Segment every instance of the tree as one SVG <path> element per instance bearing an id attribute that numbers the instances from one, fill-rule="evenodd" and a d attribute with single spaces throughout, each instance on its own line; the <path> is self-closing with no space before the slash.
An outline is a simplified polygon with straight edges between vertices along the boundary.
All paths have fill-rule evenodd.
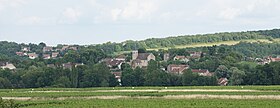
<path id="1" fill-rule="evenodd" d="M 133 74 L 133 69 L 129 66 L 131 65 L 126 64 L 124 67 L 124 69 L 122 73 L 121 82 L 122 80 L 122 86 L 134 86 L 135 84 L 134 85 L 135 81 L 134 83 L 135 79 L 135 78 Z"/>
<path id="2" fill-rule="evenodd" d="M 115 77 L 115 75 L 111 74 L 109 78 L 109 87 L 114 87 L 118 85 L 119 85 L 119 83 Z"/>
<path id="3" fill-rule="evenodd" d="M 111 75 L 109 68 L 103 63 L 97 63 L 99 64 L 92 65 L 87 68 L 83 74 L 81 81 L 81 87 L 94 87 L 109 86 L 109 79 Z"/>
<path id="4" fill-rule="evenodd" d="M 243 83 L 243 79 L 245 76 L 246 75 L 244 71 L 242 71 L 235 67 L 233 67 L 229 69 L 230 78 L 229 79 L 229 84 L 232 85 L 239 85 Z"/>
<path id="5" fill-rule="evenodd" d="M 13 87 L 12 86 L 11 82 L 9 80 L 5 78 L 0 77 L 0 89 L 5 89 Z"/>
<path id="6" fill-rule="evenodd" d="M 3 100 L 0 96 L 0 108 L 18 108 L 21 106 L 13 100 Z"/>
<path id="7" fill-rule="evenodd" d="M 43 71 L 42 68 L 38 68 L 34 66 L 32 66 L 27 69 L 29 70 L 26 70 L 25 74 L 22 75 L 22 79 L 24 84 L 25 84 L 25 88 L 26 87 L 34 88 L 39 86 L 37 85 L 36 84 L 38 80 L 37 80 L 39 77 L 42 71 Z"/>
<path id="8" fill-rule="evenodd" d="M 168 85 L 168 75 L 167 73 L 162 71 L 159 67 L 158 62 L 157 62 L 153 60 L 149 61 L 149 65 L 148 63 L 147 69 L 144 76 L 145 80 L 144 85 L 149 86 L 159 86 Z"/>
<path id="9" fill-rule="evenodd" d="M 138 51 L 138 53 L 146 53 L 146 49 L 144 48 L 139 48 Z"/>
<path id="10" fill-rule="evenodd" d="M 63 59 L 68 62 L 72 62 L 77 63 L 81 62 L 80 58 L 81 58 L 79 53 L 75 51 L 71 51 L 73 50 L 69 51 L 64 55 Z"/>
<path id="11" fill-rule="evenodd" d="M 56 87 L 67 88 L 71 87 L 71 82 L 68 77 L 64 76 L 61 77 L 55 81 L 53 86 Z"/>
<path id="12" fill-rule="evenodd" d="M 144 70 L 138 67 L 133 71 L 132 75 L 134 76 L 133 86 L 143 86 L 144 84 L 145 79 L 144 78 Z"/>
<path id="13" fill-rule="evenodd" d="M 195 80 L 198 76 L 198 75 L 193 73 L 191 70 L 192 69 L 188 69 L 186 70 L 185 70 L 182 77 L 182 81 L 183 85 L 187 86 L 196 85 L 197 83 L 197 81 Z"/>
<path id="14" fill-rule="evenodd" d="M 46 44 L 42 42 L 40 43 L 39 44 L 39 45 L 41 48 L 46 47 Z"/>
<path id="15" fill-rule="evenodd" d="M 74 69 L 70 71 L 69 75 L 69 79 L 71 83 L 71 87 L 75 88 L 78 87 L 79 78 L 79 74 L 76 68 L 74 68 Z"/>
<path id="16" fill-rule="evenodd" d="M 221 65 L 216 69 L 215 73 L 218 78 L 228 78 L 229 77 L 228 73 L 229 75 L 228 68 L 226 66 L 222 65 Z"/>

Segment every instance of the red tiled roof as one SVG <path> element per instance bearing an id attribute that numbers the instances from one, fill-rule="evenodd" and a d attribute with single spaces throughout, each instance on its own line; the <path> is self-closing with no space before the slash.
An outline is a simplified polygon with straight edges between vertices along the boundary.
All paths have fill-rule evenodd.
<path id="1" fill-rule="evenodd" d="M 106 65 L 113 66 L 117 66 L 124 62 L 123 60 L 107 59 L 104 61 L 106 64 Z"/>
<path id="2" fill-rule="evenodd" d="M 176 59 L 185 59 L 187 57 L 183 56 L 175 56 Z"/>
<path id="3" fill-rule="evenodd" d="M 280 61 L 280 58 L 271 58 L 273 62 L 274 61 Z"/>
<path id="4" fill-rule="evenodd" d="M 181 65 L 171 64 L 169 65 L 168 66 L 168 71 L 172 73 L 181 73 L 182 72 L 190 66 L 186 65 Z"/>
<path id="5" fill-rule="evenodd" d="M 227 85 L 228 81 L 228 79 L 226 78 L 221 78 L 218 80 L 218 84 L 222 85 L 223 86 Z"/>

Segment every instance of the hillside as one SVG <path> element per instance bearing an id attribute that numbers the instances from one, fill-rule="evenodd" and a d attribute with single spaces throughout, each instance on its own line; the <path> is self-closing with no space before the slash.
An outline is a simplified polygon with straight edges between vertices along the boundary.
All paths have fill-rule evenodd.
<path id="1" fill-rule="evenodd" d="M 171 37 L 163 38 L 152 38 L 144 40 L 136 41 L 129 40 L 124 42 L 118 43 L 113 43 L 109 42 L 102 44 L 96 45 L 96 47 L 102 49 L 106 52 L 111 54 L 115 52 L 125 51 L 129 51 L 141 48 L 150 49 L 156 49 L 177 48 L 182 48 L 187 47 L 190 45 L 195 45 L 199 47 L 202 46 L 206 46 L 204 45 L 196 45 L 199 44 L 205 44 L 210 43 L 210 45 L 217 43 L 227 44 L 229 45 L 238 43 L 241 41 L 245 40 L 250 41 L 252 40 L 257 41 L 259 40 L 272 41 L 273 39 L 280 38 L 280 29 L 274 29 L 272 30 L 263 30 L 257 31 L 237 32 L 229 32 L 219 33 L 209 34 L 199 35 L 201 34 L 195 35 L 188 35 Z M 227 42 L 232 42 L 234 43 L 229 43 L 229 44 Z M 226 43 L 222 43 L 226 41 L 227 41 Z"/>

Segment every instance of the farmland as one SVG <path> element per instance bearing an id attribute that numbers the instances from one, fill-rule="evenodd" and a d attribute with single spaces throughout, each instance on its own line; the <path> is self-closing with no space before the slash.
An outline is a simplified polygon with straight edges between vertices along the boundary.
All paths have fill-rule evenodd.
<path id="1" fill-rule="evenodd" d="M 22 107 L 71 107 L 75 108 L 76 107 L 110 107 L 113 105 L 117 107 L 164 107 L 162 108 L 169 107 L 227 107 L 271 107 L 279 105 L 280 95 L 280 86 L 212 86 L 186 86 L 182 87 L 119 87 L 93 88 L 49 88 L 27 89 L 0 89 L 0 96 L 4 99 L 13 99 Z"/>
<path id="2" fill-rule="evenodd" d="M 235 45 L 241 42 L 247 42 L 251 43 L 256 42 L 262 42 L 266 43 L 279 42 L 279 39 L 275 39 L 272 41 L 267 40 L 269 39 L 246 39 L 248 40 L 234 41 L 224 41 L 218 42 L 202 43 L 198 43 L 187 45 L 178 45 L 174 47 L 170 47 L 158 48 L 151 48 L 146 50 L 157 50 L 162 49 L 167 50 L 171 48 L 187 48 L 202 47 L 206 47 L 215 45 L 219 46 L 220 45 Z"/>

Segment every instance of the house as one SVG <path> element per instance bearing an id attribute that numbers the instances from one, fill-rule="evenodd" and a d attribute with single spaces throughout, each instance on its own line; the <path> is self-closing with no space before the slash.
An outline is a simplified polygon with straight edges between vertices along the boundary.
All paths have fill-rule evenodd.
<path id="1" fill-rule="evenodd" d="M 170 58 L 170 54 L 169 53 L 165 53 L 163 59 L 164 61 L 168 61 Z"/>
<path id="2" fill-rule="evenodd" d="M 172 59 L 176 61 L 176 60 L 184 62 L 188 63 L 187 62 L 189 61 L 189 57 L 184 56 L 180 56 L 176 55 L 176 56 Z"/>
<path id="3" fill-rule="evenodd" d="M 7 63 L 1 63 L 0 65 L 2 69 L 6 69 L 15 70 L 17 68 L 11 63 L 5 62 Z"/>
<path id="4" fill-rule="evenodd" d="M 64 45 L 66 46 L 63 46 L 61 50 L 63 51 L 68 50 L 76 50 L 74 51 L 78 50 L 78 48 L 74 46 Z"/>
<path id="5" fill-rule="evenodd" d="M 30 48 L 29 47 L 25 47 L 20 50 L 24 52 L 29 52 L 30 50 Z"/>
<path id="6" fill-rule="evenodd" d="M 49 54 L 43 54 L 43 59 L 50 59 L 51 57 L 51 55 Z"/>
<path id="7" fill-rule="evenodd" d="M 272 61 L 268 58 L 263 58 L 265 59 L 260 58 L 256 58 L 255 60 L 257 63 L 258 64 L 263 65 L 268 64 Z"/>
<path id="8" fill-rule="evenodd" d="M 280 62 L 280 58 L 276 57 L 278 58 L 274 58 L 271 56 L 269 56 L 262 59 L 260 58 L 256 58 L 255 61 L 259 64 L 264 65 L 265 64 L 269 64 L 271 62 Z"/>
<path id="9" fill-rule="evenodd" d="M 51 57 L 52 58 L 57 58 L 59 54 L 59 52 L 52 52 Z"/>
<path id="10" fill-rule="evenodd" d="M 83 66 L 85 64 L 83 63 L 74 63 L 74 66 L 75 68 L 79 66 Z"/>
<path id="11" fill-rule="evenodd" d="M 81 63 L 73 63 L 69 62 L 67 63 L 63 63 L 62 65 L 63 69 L 68 69 L 72 70 L 73 67 L 75 67 L 75 68 L 79 66 L 83 66 L 85 64 Z"/>
<path id="12" fill-rule="evenodd" d="M 43 52 L 48 52 L 53 51 L 53 47 L 47 46 L 45 47 L 43 47 Z"/>
<path id="13" fill-rule="evenodd" d="M 120 55 L 115 58 L 117 60 L 125 61 L 126 60 L 126 56 L 124 55 Z"/>
<path id="14" fill-rule="evenodd" d="M 68 50 L 68 48 L 71 46 L 67 45 L 65 46 L 63 46 L 61 50 L 63 51 Z"/>
<path id="15" fill-rule="evenodd" d="M 55 68 L 57 67 L 53 64 L 47 64 L 47 67 L 51 68 Z"/>
<path id="16" fill-rule="evenodd" d="M 279 62 L 280 60 L 280 58 L 270 58 L 271 60 L 271 62 Z"/>
<path id="17" fill-rule="evenodd" d="M 122 73 L 120 72 L 111 72 L 115 77 L 119 83 L 120 86 L 121 84 L 121 77 Z"/>
<path id="18" fill-rule="evenodd" d="M 67 49 L 77 51 L 79 49 L 77 47 L 73 46 L 72 46 Z"/>
<path id="19" fill-rule="evenodd" d="M 189 65 L 182 65 L 170 64 L 169 66 L 168 64 L 167 70 L 169 73 L 178 74 L 183 74 L 183 71 L 189 68 Z"/>
<path id="20" fill-rule="evenodd" d="M 104 61 L 107 66 L 111 69 L 119 69 L 120 70 L 121 69 L 121 65 L 126 62 L 124 60 L 110 59 L 106 59 L 106 61 Z"/>
<path id="21" fill-rule="evenodd" d="M 192 69 L 191 71 L 194 73 L 198 73 L 198 75 L 203 76 L 213 76 L 213 73 L 211 73 L 206 69 Z"/>
<path id="22" fill-rule="evenodd" d="M 151 53 L 138 53 L 138 51 L 133 51 L 132 53 L 132 57 L 131 64 L 132 68 L 141 67 L 139 68 L 146 67 L 148 66 L 148 62 L 151 60 L 155 60 L 155 56 Z"/>
<path id="23" fill-rule="evenodd" d="M 218 80 L 218 84 L 221 86 L 226 86 L 228 83 L 228 79 L 226 78 L 221 78 Z"/>
<path id="24" fill-rule="evenodd" d="M 16 52 L 16 55 L 20 56 L 24 56 L 25 55 L 24 52 Z"/>
<path id="25" fill-rule="evenodd" d="M 34 53 L 28 53 L 28 55 L 30 59 L 34 59 L 38 57 L 38 54 Z"/>
<path id="26" fill-rule="evenodd" d="M 66 63 L 63 63 L 62 65 L 63 69 L 70 69 L 71 70 L 73 66 L 74 65 L 70 62 Z"/>
<path id="27" fill-rule="evenodd" d="M 203 52 L 196 52 L 190 51 L 192 52 L 188 52 L 190 53 L 190 57 L 195 58 L 200 58 L 202 53 Z"/>

